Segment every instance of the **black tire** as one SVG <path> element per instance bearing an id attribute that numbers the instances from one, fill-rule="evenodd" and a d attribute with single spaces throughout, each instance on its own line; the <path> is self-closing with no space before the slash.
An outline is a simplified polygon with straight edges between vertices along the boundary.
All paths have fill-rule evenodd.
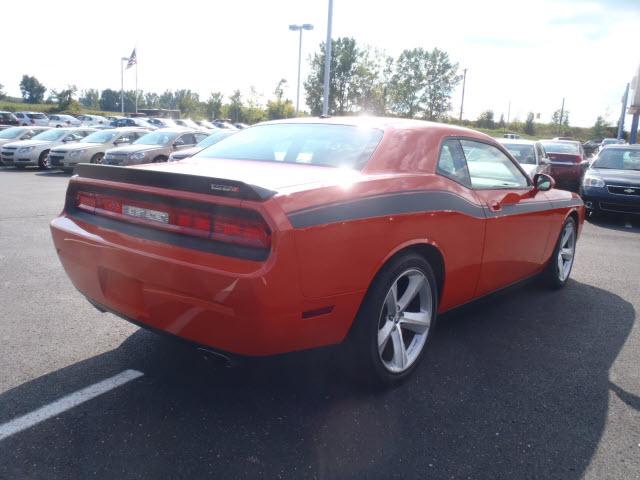
<path id="1" fill-rule="evenodd" d="M 564 287 L 570 277 L 570 274 L 573 266 L 575 255 L 575 246 L 577 239 L 577 226 L 574 218 L 570 216 L 564 222 L 556 243 L 554 250 L 541 277 L 545 285 L 553 289 L 559 289 Z M 573 255 L 570 267 L 568 273 L 563 277 L 560 273 L 560 268 L 558 260 L 559 254 L 562 247 L 563 235 L 566 229 L 570 225 L 573 231 Z"/>
<path id="2" fill-rule="evenodd" d="M 167 162 L 169 158 L 163 155 L 160 155 L 156 157 L 151 161 L 154 163 Z"/>
<path id="3" fill-rule="evenodd" d="M 47 149 L 40 154 L 38 161 L 38 168 L 42 170 L 42 169 L 46 169 L 49 167 L 47 159 L 49 152 Z"/>
<path id="4" fill-rule="evenodd" d="M 398 255 L 390 260 L 380 271 L 370 286 L 367 292 L 356 317 L 347 345 L 353 360 L 352 365 L 359 381 L 363 381 L 367 385 L 377 387 L 389 387 L 405 380 L 416 368 L 424 354 L 436 323 L 438 299 L 437 284 L 433 270 L 429 263 L 421 256 L 416 253 L 411 252 Z M 383 314 L 388 293 L 398 278 L 402 277 L 405 272 L 416 270 L 421 272 L 427 280 L 431 301 L 431 321 L 426 333 L 426 339 L 421 349 L 411 364 L 404 370 L 400 372 L 391 372 L 383 362 L 384 346 L 380 354 L 378 347 L 378 337 L 381 321 L 385 322 L 389 321 Z M 402 341 L 406 343 L 405 339 L 401 336 Z"/>
<path id="5" fill-rule="evenodd" d="M 90 163 L 95 164 L 102 164 L 103 159 L 104 157 L 104 153 L 100 152 L 98 152 L 91 158 Z"/>

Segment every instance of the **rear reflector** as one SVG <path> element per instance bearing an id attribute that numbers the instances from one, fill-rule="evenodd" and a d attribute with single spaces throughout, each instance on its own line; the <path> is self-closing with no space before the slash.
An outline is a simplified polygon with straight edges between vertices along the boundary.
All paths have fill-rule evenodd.
<path id="1" fill-rule="evenodd" d="M 148 202 L 94 192 L 79 191 L 75 193 L 74 206 L 81 211 L 170 232 L 214 240 L 227 243 L 259 248 L 270 248 L 271 242 L 271 232 L 265 221 L 252 211 L 246 210 L 246 215 L 234 215 L 227 213 L 215 213 L 185 208 L 174 208 L 161 203 Z"/>

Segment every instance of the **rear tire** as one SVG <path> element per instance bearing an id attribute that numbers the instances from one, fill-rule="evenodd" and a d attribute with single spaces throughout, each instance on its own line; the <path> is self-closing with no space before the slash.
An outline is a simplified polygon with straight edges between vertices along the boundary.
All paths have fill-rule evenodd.
<path id="1" fill-rule="evenodd" d="M 156 157 L 155 157 L 152 162 L 155 163 L 166 162 L 168 161 L 168 157 L 164 156 L 165 155 L 161 155 Z"/>
<path id="2" fill-rule="evenodd" d="M 391 259 L 377 275 L 366 294 L 355 320 L 350 339 L 353 343 L 352 353 L 359 380 L 364 380 L 369 386 L 386 387 L 402 382 L 414 371 L 422 357 L 436 321 L 437 305 L 437 285 L 433 269 L 423 257 L 415 253 L 406 253 Z"/>
<path id="3" fill-rule="evenodd" d="M 577 237 L 577 228 L 576 223 L 573 217 L 570 217 L 565 220 L 555 247 L 551 257 L 542 275 L 542 279 L 547 286 L 553 289 L 559 289 L 565 286 L 569 278 L 574 262 Z"/>
<path id="4" fill-rule="evenodd" d="M 47 160 L 49 152 L 47 149 L 40 154 L 38 161 L 38 168 L 42 170 L 43 169 L 47 169 L 49 165 L 48 164 L 48 160 Z"/>

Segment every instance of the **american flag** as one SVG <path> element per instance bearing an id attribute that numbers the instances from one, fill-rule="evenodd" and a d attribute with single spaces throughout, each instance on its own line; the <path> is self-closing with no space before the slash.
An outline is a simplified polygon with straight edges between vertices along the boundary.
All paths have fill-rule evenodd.
<path id="1" fill-rule="evenodd" d="M 126 68 L 127 69 L 137 64 L 137 61 L 136 48 L 134 48 L 128 61 Z"/>

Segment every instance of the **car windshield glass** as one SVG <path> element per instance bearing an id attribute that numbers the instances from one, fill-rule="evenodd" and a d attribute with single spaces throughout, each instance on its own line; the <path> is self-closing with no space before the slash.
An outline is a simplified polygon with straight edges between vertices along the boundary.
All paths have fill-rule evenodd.
<path id="1" fill-rule="evenodd" d="M 105 131 L 99 131 L 91 134 L 81 140 L 81 142 L 86 143 L 107 143 L 111 141 L 117 136 L 117 132 Z"/>
<path id="2" fill-rule="evenodd" d="M 51 129 L 53 130 L 48 130 L 32 137 L 33 140 L 56 141 L 61 139 L 70 132 L 69 130 L 57 129 Z"/>
<path id="3" fill-rule="evenodd" d="M 524 164 L 536 164 L 534 148 L 533 145 L 527 144 L 503 144 L 519 163 Z"/>
<path id="4" fill-rule="evenodd" d="M 32 119 L 44 119 L 46 118 L 44 114 L 40 113 L 31 113 L 26 115 Z"/>
<path id="5" fill-rule="evenodd" d="M 579 154 L 579 148 L 577 143 L 563 142 L 543 142 L 544 149 L 549 153 L 572 154 Z"/>
<path id="6" fill-rule="evenodd" d="M 196 145 L 199 147 L 204 148 L 208 147 L 217 143 L 221 140 L 231 135 L 234 132 L 227 132 L 221 131 L 210 135 Z"/>
<path id="7" fill-rule="evenodd" d="M 159 132 L 153 132 L 145 135 L 140 138 L 132 143 L 136 144 L 153 145 L 166 145 L 175 138 L 177 134 L 173 133 Z"/>
<path id="8" fill-rule="evenodd" d="M 196 157 L 201 157 L 295 163 L 361 169 L 368 160 L 382 137 L 382 130 L 343 125 L 317 124 L 292 124 L 283 123 L 257 126 L 240 131 L 226 139 L 200 152 Z"/>
<path id="9" fill-rule="evenodd" d="M 12 128 L 9 128 L 0 132 L 0 139 L 10 139 L 17 138 L 25 129 L 23 128 L 16 127 Z"/>
<path id="10" fill-rule="evenodd" d="M 640 149 L 607 148 L 602 150 L 593 164 L 591 168 L 617 169 L 624 170 L 640 170 Z"/>

